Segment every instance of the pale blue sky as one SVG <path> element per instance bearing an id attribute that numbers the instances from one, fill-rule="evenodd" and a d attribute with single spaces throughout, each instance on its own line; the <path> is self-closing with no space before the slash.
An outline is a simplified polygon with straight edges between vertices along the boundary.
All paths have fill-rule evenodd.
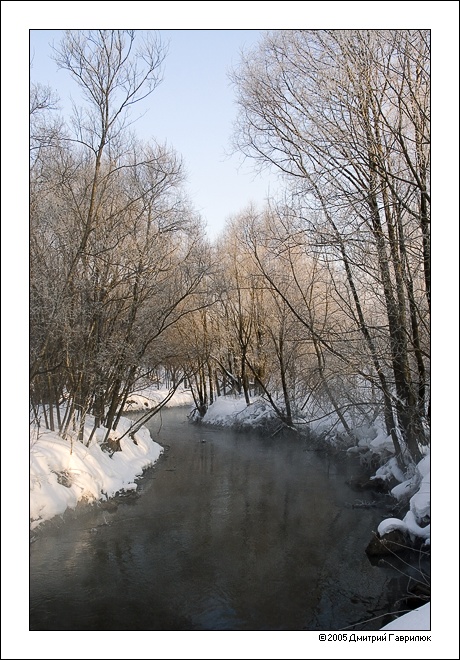
<path id="1" fill-rule="evenodd" d="M 229 156 L 232 125 L 237 113 L 235 94 L 228 77 L 229 69 L 238 65 L 241 49 L 253 47 L 263 34 L 258 30 L 159 30 L 162 40 L 170 45 L 164 65 L 164 79 L 149 98 L 134 110 L 133 117 L 145 112 L 133 127 L 138 136 L 146 140 L 154 138 L 161 142 L 167 141 L 184 159 L 188 177 L 187 188 L 194 206 L 206 222 L 210 236 L 215 237 L 223 228 L 227 217 L 243 209 L 250 202 L 262 206 L 269 190 L 273 193 L 278 185 L 276 174 L 255 175 L 253 161 L 244 162 L 239 155 Z M 79 91 L 67 71 L 59 70 L 51 57 L 51 42 L 58 44 L 63 35 L 61 30 L 30 30 L 30 49 L 33 60 L 31 80 L 49 85 L 59 93 L 64 114 L 70 112 L 70 94 L 77 102 Z"/>

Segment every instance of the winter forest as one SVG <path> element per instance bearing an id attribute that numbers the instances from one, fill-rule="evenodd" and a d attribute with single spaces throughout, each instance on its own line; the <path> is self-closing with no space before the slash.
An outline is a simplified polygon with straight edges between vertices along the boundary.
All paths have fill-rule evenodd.
<path id="1" fill-rule="evenodd" d="M 192 390 L 197 420 L 220 395 L 241 394 L 249 405 L 254 397 L 264 397 L 280 426 L 308 435 L 322 423 L 318 441 L 351 448 L 377 425 L 390 437 L 400 469 L 407 471 L 427 453 L 430 436 L 430 30 L 291 30 L 266 33 L 254 51 L 244 54 L 231 75 L 238 110 L 232 138 L 233 147 L 260 168 L 275 167 L 283 180 L 283 192 L 260 212 L 249 206 L 230 218 L 218 240 L 211 242 L 187 194 L 182 156 L 163 144 L 136 139 L 133 109 L 140 100 L 155 95 L 166 53 L 160 34 L 149 31 L 142 38 L 131 30 L 89 31 L 69 31 L 54 52 L 55 62 L 79 83 L 84 102 L 67 122 L 58 112 L 59 100 L 51 88 L 32 81 L 30 101 L 30 398 L 32 415 L 65 440 L 90 443 L 97 429 L 116 430 L 131 393 L 161 381 L 172 393 L 182 385 Z M 84 438 L 84 427 L 90 417 L 94 433 Z"/>

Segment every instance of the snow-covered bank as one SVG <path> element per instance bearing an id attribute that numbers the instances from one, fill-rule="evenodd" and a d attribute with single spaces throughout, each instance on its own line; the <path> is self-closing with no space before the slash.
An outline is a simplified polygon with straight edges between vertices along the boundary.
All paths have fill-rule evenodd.
<path id="1" fill-rule="evenodd" d="M 164 388 L 150 387 L 130 395 L 125 406 L 126 411 L 146 410 L 154 408 L 162 402 L 167 396 L 170 391 Z M 193 397 L 190 390 L 178 388 L 172 397 L 165 403 L 165 407 L 188 406 L 193 406 Z"/>
<path id="2" fill-rule="evenodd" d="M 74 508 L 80 500 L 95 501 L 113 497 L 117 492 L 136 489 L 135 479 L 141 475 L 144 469 L 153 465 L 163 451 L 160 445 L 152 440 L 148 431 L 144 427 L 134 434 L 134 441 L 127 435 L 120 440 L 120 450 L 110 455 L 100 447 L 107 429 L 100 427 L 89 447 L 79 441 L 71 442 L 63 439 L 55 432 L 34 429 L 31 434 L 30 471 L 30 513 L 31 529 L 37 527 L 40 523 L 64 512 L 68 508 Z M 118 426 L 117 432 L 112 434 L 113 439 L 120 438 L 130 427 L 131 421 L 122 417 Z M 91 431 L 91 417 L 85 429 L 85 441 L 89 438 Z"/>
<path id="3" fill-rule="evenodd" d="M 107 499 L 114 496 L 119 492 L 137 489 L 136 478 L 156 462 L 163 450 L 159 444 L 153 441 L 145 426 L 136 432 L 133 440 L 127 433 L 132 423 L 128 418 L 121 418 L 116 431 L 111 433 L 111 441 L 120 443 L 120 451 L 111 452 L 105 451 L 102 445 L 107 429 L 102 427 L 97 430 L 88 448 L 86 445 L 92 431 L 94 419 L 88 415 L 84 432 L 84 442 L 64 440 L 57 433 L 32 424 L 30 436 L 30 528 L 34 529 L 43 522 L 63 513 L 69 508 L 74 508 L 81 500 L 94 501 Z M 155 407 L 168 395 L 168 389 L 150 389 L 131 396 L 129 410 L 142 410 Z M 173 406 L 190 405 L 192 398 L 190 392 L 182 390 L 176 392 L 166 405 Z"/>
<path id="4" fill-rule="evenodd" d="M 378 534 L 382 536 L 396 529 L 407 533 L 411 537 L 418 537 L 424 540 L 427 546 L 430 542 L 431 525 L 429 524 L 431 508 L 430 457 L 428 453 L 417 465 L 411 478 L 403 481 L 390 490 L 391 494 L 397 501 L 411 496 L 409 502 L 409 510 L 402 520 L 395 518 L 385 519 L 378 527 Z M 377 471 L 376 476 L 384 476 L 388 464 Z"/>
<path id="5" fill-rule="evenodd" d="M 383 520 L 376 531 L 382 537 L 395 529 L 405 532 L 412 541 L 417 537 L 422 538 L 425 545 L 430 543 L 430 524 L 426 524 L 430 517 L 430 455 L 428 451 L 426 456 L 418 463 L 409 479 L 405 478 L 394 457 L 387 458 L 382 467 L 377 470 L 374 477 L 386 481 L 395 481 L 399 483 L 389 491 L 397 502 L 405 502 L 409 509 L 403 519 L 391 518 Z M 264 423 L 276 419 L 273 409 L 261 398 L 254 399 L 248 406 L 243 397 L 229 396 L 221 396 L 211 405 L 202 419 L 200 423 L 216 426 L 236 428 L 263 427 Z M 430 630 L 431 620 L 430 602 L 404 615 L 382 628 L 382 630 Z M 380 428 L 378 430 L 367 437 L 363 434 L 358 444 L 350 453 L 369 452 L 373 455 L 382 459 L 389 456 L 393 449 L 393 442 Z"/>
<path id="6" fill-rule="evenodd" d="M 431 630 L 431 603 L 426 603 L 426 604 L 400 617 L 394 621 L 381 628 L 381 630 L 407 631 L 408 630 Z"/>
<path id="7" fill-rule="evenodd" d="M 392 517 L 382 521 L 376 531 L 381 538 L 396 529 L 406 534 L 411 541 L 415 541 L 418 536 L 426 547 L 430 545 L 431 525 L 427 524 L 430 518 L 430 454 L 428 450 L 426 456 L 421 460 L 407 480 L 399 467 L 395 458 L 390 456 L 393 449 L 393 442 L 380 428 L 368 435 L 362 435 L 357 446 L 351 449 L 350 454 L 366 452 L 384 462 L 373 477 L 386 482 L 399 482 L 390 491 L 396 502 L 400 502 L 408 508 L 407 513 L 400 519 Z M 257 399 L 248 406 L 243 397 L 227 396 L 218 398 L 209 408 L 201 422 L 205 424 L 236 428 L 261 427 L 264 420 L 273 420 L 275 416 L 269 405 L 262 399 Z M 401 617 L 382 629 L 384 630 L 430 630 L 430 603 Z"/>
<path id="8" fill-rule="evenodd" d="M 361 431 L 357 446 L 350 448 L 348 452 L 375 457 L 382 465 L 371 479 L 378 479 L 389 484 L 396 481 L 397 485 L 389 489 L 395 501 L 407 506 L 408 510 L 402 519 L 392 517 L 383 521 L 377 531 L 380 537 L 396 529 L 406 533 L 413 540 L 419 536 L 427 546 L 430 542 L 430 452 L 426 449 L 426 454 L 407 479 L 399 467 L 395 458 L 392 454 L 394 444 L 381 428 L 368 429 L 368 435 Z M 270 405 L 261 397 L 255 398 L 251 404 L 247 405 L 243 396 L 220 396 L 209 407 L 201 422 L 209 425 L 236 428 L 263 428 L 264 424 L 276 420 L 276 416 Z M 328 423 L 323 422 L 324 429 Z"/>
<path id="9" fill-rule="evenodd" d="M 241 429 L 246 428 L 255 428 L 260 427 L 269 422 L 276 420 L 276 414 L 268 403 L 260 397 L 254 398 L 251 404 L 247 406 L 244 396 L 238 396 L 231 395 L 227 396 L 220 396 L 210 405 L 204 417 L 200 420 L 203 424 Z"/>
<path id="10" fill-rule="evenodd" d="M 162 452 L 161 446 L 154 442 L 145 426 L 136 432 L 133 439 L 127 434 L 132 422 L 126 418 L 121 419 L 116 432 L 110 435 L 114 443 L 119 440 L 121 451 L 108 451 L 103 445 L 106 429 L 98 429 L 89 447 L 86 447 L 93 425 L 93 418 L 89 416 L 83 442 L 64 440 L 52 431 L 32 429 L 30 460 L 30 511 L 31 529 L 77 505 L 83 499 L 94 502 L 115 496 L 119 492 L 137 489 L 136 480 L 146 468 L 154 464 Z M 386 460 L 383 466 L 376 471 L 375 478 L 398 484 L 390 490 L 395 500 L 408 507 L 408 513 L 400 519 L 390 518 L 382 521 L 377 530 L 381 537 L 395 529 L 404 531 L 411 538 L 420 537 L 427 546 L 430 540 L 430 457 L 428 452 L 407 480 L 393 457 Z M 272 409 L 261 397 L 248 406 L 243 397 L 227 396 L 218 398 L 209 408 L 201 423 L 224 427 L 262 429 L 277 420 Z M 153 388 L 133 394 L 129 400 L 129 410 L 146 411 L 155 407 L 167 396 L 168 391 Z M 408 615 L 384 628 L 394 630 L 430 630 L 430 609 L 426 607 L 412 617 Z M 388 456 L 389 440 L 375 433 L 359 440 L 359 450 L 367 450 L 382 456 Z M 192 406 L 193 400 L 191 392 L 182 390 L 175 393 L 167 406 Z"/>
<path id="11" fill-rule="evenodd" d="M 110 454 L 101 447 L 106 431 L 105 427 L 98 429 L 90 446 L 86 446 L 93 424 L 93 418 L 88 416 L 84 437 L 84 443 L 65 441 L 56 433 L 32 425 L 30 440 L 30 517 L 32 530 L 42 522 L 62 513 L 68 508 L 74 508 L 81 499 L 92 501 L 113 497 L 117 492 L 138 488 L 135 481 L 147 467 L 154 464 L 163 449 L 152 440 L 147 430 L 143 428 L 135 434 L 135 443 L 126 433 L 131 423 L 128 419 L 122 417 L 116 432 L 112 432 L 111 437 L 115 442 L 120 438 L 120 450 Z M 427 546 L 430 542 L 430 457 L 428 452 L 407 480 L 392 457 L 388 459 L 391 442 L 379 431 L 366 438 L 360 438 L 358 447 L 352 449 L 369 451 L 374 455 L 387 458 L 382 467 L 377 470 L 375 477 L 384 481 L 397 480 L 397 485 L 390 491 L 396 501 L 407 504 L 408 511 L 401 520 L 393 517 L 382 521 L 377 531 L 381 537 L 397 528 L 407 533 L 413 539 L 419 536 Z M 248 406 L 242 396 L 220 396 L 209 407 L 201 423 L 217 426 L 239 428 L 264 428 L 268 424 L 276 423 L 276 416 L 270 405 L 262 398 L 257 398 Z M 126 408 L 132 411 L 153 409 L 167 397 L 169 390 L 151 387 L 130 395 Z M 193 406 L 193 398 L 190 390 L 179 389 L 165 405 L 170 406 Z"/>

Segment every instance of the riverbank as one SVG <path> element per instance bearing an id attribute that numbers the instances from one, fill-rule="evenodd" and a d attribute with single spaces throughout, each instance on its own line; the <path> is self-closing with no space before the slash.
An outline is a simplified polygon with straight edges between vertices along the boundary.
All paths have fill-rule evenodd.
<path id="1" fill-rule="evenodd" d="M 369 555 L 384 557 L 400 549 L 401 544 L 409 546 L 422 547 L 429 551 L 431 536 L 431 482 L 430 455 L 429 451 L 410 474 L 404 475 L 399 467 L 395 458 L 391 456 L 393 444 L 390 438 L 380 429 L 373 434 L 363 435 L 355 447 L 349 448 L 348 452 L 365 458 L 369 467 L 372 463 L 378 467 L 363 488 L 388 491 L 405 514 L 400 518 L 392 517 L 382 520 L 369 544 L 367 551 Z M 265 428 L 278 429 L 275 414 L 263 399 L 258 399 L 248 406 L 242 397 L 219 397 L 209 408 L 200 423 L 220 427 L 230 427 L 238 430 L 253 427 L 261 430 Z M 406 614 L 384 627 L 383 630 L 430 630 L 431 620 L 430 603 Z"/>
<path id="2" fill-rule="evenodd" d="M 31 494 L 30 505 L 31 531 L 43 522 L 74 508 L 81 501 L 93 502 L 107 500 L 118 494 L 137 490 L 137 480 L 145 470 L 157 461 L 163 450 L 159 444 L 153 441 L 147 429 L 143 427 L 131 438 L 128 434 L 132 421 L 122 418 L 116 433 L 111 434 L 111 442 L 103 444 L 106 429 L 99 429 L 89 447 L 86 446 L 93 426 L 92 418 L 88 417 L 84 435 L 84 443 L 73 441 L 71 453 L 69 443 L 50 431 L 43 431 L 31 435 Z M 274 422 L 270 409 L 262 399 L 249 406 L 241 398 L 221 397 L 209 408 L 207 416 L 202 421 L 203 426 L 214 426 L 260 430 Z M 426 456 L 417 473 L 408 480 L 397 483 L 395 493 L 406 494 L 413 492 L 407 518 L 383 520 L 378 530 L 382 536 L 398 527 L 410 534 L 420 533 L 429 544 L 429 526 L 421 527 L 414 522 L 422 515 L 429 516 L 429 456 Z M 154 407 L 167 395 L 167 390 L 156 390 L 139 393 L 130 398 L 129 410 L 146 411 Z M 167 406 L 191 405 L 191 392 L 179 391 Z M 402 477 L 390 462 L 377 472 L 379 479 Z M 404 625 L 425 626 L 416 629 L 429 630 L 429 613 L 425 607 L 422 622 L 419 614 L 417 620 L 408 619 Z M 376 446 L 384 444 L 381 437 Z"/>
<path id="3" fill-rule="evenodd" d="M 76 440 L 76 432 L 67 440 L 63 440 L 57 433 L 32 423 L 30 430 L 30 530 L 34 529 L 43 522 L 74 508 L 82 501 L 93 502 L 107 500 L 119 493 L 138 489 L 136 479 L 157 461 L 163 450 L 161 446 L 152 440 L 148 431 L 143 427 L 130 437 L 131 420 L 122 417 L 115 432 L 111 431 L 109 443 L 103 442 L 108 429 L 99 427 L 88 445 L 95 419 L 88 414 L 83 435 L 83 443 Z M 128 410 L 146 410 L 154 407 L 167 397 L 168 389 L 153 389 L 131 396 Z M 192 400 L 190 392 L 178 389 L 166 406 L 190 405 Z"/>
<path id="4" fill-rule="evenodd" d="M 136 480 L 144 470 L 154 464 L 162 451 L 160 446 L 151 439 L 147 430 L 142 428 L 131 438 L 128 434 L 132 422 L 126 418 L 121 419 L 116 432 L 111 432 L 109 442 L 104 444 L 107 429 L 100 427 L 88 447 L 88 443 L 94 423 L 93 417 L 88 416 L 84 432 L 84 443 L 79 442 L 74 438 L 66 442 L 56 433 L 32 424 L 30 436 L 30 513 L 31 529 L 76 505 L 81 500 L 95 501 L 110 498 L 122 491 L 136 490 Z M 369 481 L 368 487 L 386 488 L 405 514 L 400 518 L 392 517 L 382 521 L 376 535 L 382 537 L 397 532 L 412 540 L 419 539 L 427 548 L 430 543 L 430 456 L 429 451 L 410 474 L 404 475 L 389 452 L 392 444 L 383 432 L 377 430 L 371 435 L 361 437 L 357 445 L 347 450 L 379 466 Z M 278 430 L 278 424 L 272 409 L 262 398 L 255 399 L 251 405 L 247 405 L 243 397 L 221 396 L 211 404 L 200 424 L 237 429 Z M 127 411 L 149 410 L 160 404 L 169 395 L 166 389 L 150 388 L 129 396 Z M 190 390 L 177 390 L 165 406 L 192 406 L 193 400 Z"/>

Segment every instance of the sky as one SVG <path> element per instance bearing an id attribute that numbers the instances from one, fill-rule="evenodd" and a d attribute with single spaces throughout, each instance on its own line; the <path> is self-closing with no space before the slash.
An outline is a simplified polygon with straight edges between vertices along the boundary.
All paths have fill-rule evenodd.
<path id="1" fill-rule="evenodd" d="M 244 161 L 241 155 L 231 154 L 231 139 L 237 112 L 235 93 L 228 77 L 229 71 L 239 63 L 241 49 L 253 49 L 260 40 L 265 29 L 292 27 L 292 14 L 305 27 L 413 27 L 413 2 L 342 3 L 338 2 L 264 2 L 262 15 L 259 19 L 251 7 L 262 7 L 258 2 L 228 2 L 210 3 L 152 2 L 147 6 L 156 8 L 154 20 L 144 16 L 145 4 L 131 1 L 128 16 L 143 25 L 150 22 L 155 29 L 159 29 L 163 41 L 169 44 L 169 51 L 165 61 L 163 82 L 139 108 L 146 113 L 133 127 L 141 139 L 155 138 L 161 142 L 166 141 L 183 157 L 188 177 L 187 189 L 195 209 L 203 217 L 209 237 L 213 239 L 223 230 L 227 218 L 243 210 L 251 201 L 259 208 L 282 187 L 277 174 L 273 169 L 257 175 L 251 158 Z M 53 27 L 56 3 L 38 3 L 45 7 L 51 5 L 53 13 L 44 21 L 44 29 L 33 29 L 30 33 L 30 46 L 33 57 L 32 80 L 48 84 L 59 92 L 65 112 L 71 108 L 68 102 L 70 92 L 77 99 L 78 91 L 68 72 L 58 70 L 51 58 L 50 41 L 58 42 L 63 31 Z M 424 21 L 422 27 L 435 26 L 440 17 L 446 17 L 437 41 L 433 31 L 434 57 L 450 42 L 458 61 L 458 35 L 449 24 L 449 13 L 455 13 L 454 2 L 422 2 L 417 4 Z M 81 17 L 70 13 L 70 7 L 90 5 L 92 17 L 102 3 L 83 3 L 62 3 L 57 12 L 66 13 L 65 5 L 69 6 L 66 25 L 80 27 L 99 27 L 101 18 L 96 26 L 81 25 Z M 113 3 L 110 14 L 121 15 L 125 26 L 131 27 L 118 3 Z M 449 50 L 440 56 L 441 61 L 449 61 Z M 32 5 L 37 3 L 4 3 L 1 5 Z M 441 95 L 448 93 L 445 85 L 440 84 Z M 180 29 L 168 29 L 172 24 Z"/>
<path id="2" fill-rule="evenodd" d="M 253 48 L 262 37 L 263 30 L 186 30 L 159 30 L 161 41 L 169 46 L 163 69 L 163 80 L 151 95 L 134 108 L 132 116 L 139 118 L 133 126 L 136 135 L 144 141 L 155 139 L 161 143 L 166 143 L 183 157 L 187 174 L 187 189 L 194 208 L 203 218 L 210 238 L 215 238 L 224 227 L 227 218 L 241 211 L 251 202 L 258 207 L 263 206 L 268 194 L 275 192 L 279 184 L 275 173 L 256 174 L 252 161 L 243 162 L 242 156 L 231 152 L 231 138 L 237 111 L 234 92 L 227 73 L 238 65 L 241 49 Z M 64 34 L 62 30 L 30 30 L 30 48 L 32 60 L 31 81 L 48 85 L 59 94 L 63 114 L 68 115 L 71 111 L 70 96 L 78 103 L 79 91 L 69 72 L 59 69 L 51 57 L 51 43 L 58 45 Z"/>

